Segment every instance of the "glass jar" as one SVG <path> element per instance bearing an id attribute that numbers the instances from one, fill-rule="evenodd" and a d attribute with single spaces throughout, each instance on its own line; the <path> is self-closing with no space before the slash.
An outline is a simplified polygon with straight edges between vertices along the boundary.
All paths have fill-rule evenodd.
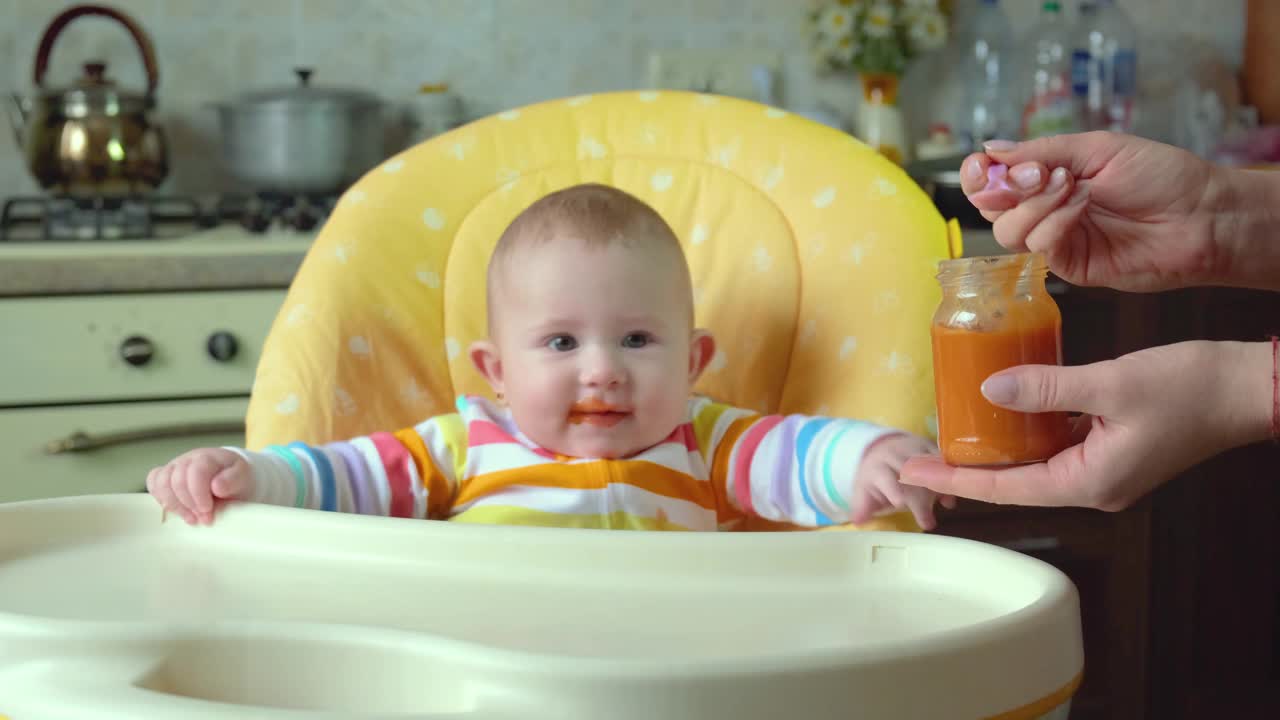
<path id="1" fill-rule="evenodd" d="M 1070 445 L 1070 421 L 1065 412 L 1023 413 L 994 406 L 981 394 L 981 385 L 990 375 L 1013 366 L 1031 364 L 1062 365 L 1061 312 L 1046 288 L 1047 265 L 1042 255 L 1031 253 L 957 259 L 940 262 L 937 276 L 943 295 L 931 327 L 938 423 L 938 441 L 944 461 L 955 466 L 1005 466 L 1044 461 Z"/>

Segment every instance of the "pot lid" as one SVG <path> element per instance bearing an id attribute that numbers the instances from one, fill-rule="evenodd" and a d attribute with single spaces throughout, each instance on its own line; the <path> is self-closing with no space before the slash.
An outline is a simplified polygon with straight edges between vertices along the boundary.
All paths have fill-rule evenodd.
<path id="1" fill-rule="evenodd" d="M 61 105 L 64 114 L 70 117 L 82 117 L 88 115 L 115 115 L 141 112 L 154 107 L 154 97 L 141 92 L 124 90 L 118 87 L 113 79 L 106 76 L 106 62 L 92 61 L 84 64 L 84 74 L 72 84 L 63 88 L 47 90 L 40 94 L 51 105 Z"/>
<path id="2" fill-rule="evenodd" d="M 291 104 L 304 103 L 351 105 L 374 105 L 380 103 L 379 97 L 370 92 L 354 88 L 334 87 L 319 87 L 311 85 L 310 80 L 313 70 L 309 68 L 295 68 L 298 79 L 298 85 L 253 91 L 242 96 L 240 104 L 261 104 L 284 102 Z"/>

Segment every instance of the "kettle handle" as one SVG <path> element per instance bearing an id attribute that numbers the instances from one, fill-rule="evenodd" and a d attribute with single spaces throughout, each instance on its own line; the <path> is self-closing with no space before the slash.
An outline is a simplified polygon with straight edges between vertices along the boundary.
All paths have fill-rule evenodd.
<path id="1" fill-rule="evenodd" d="M 115 20 L 124 26 L 132 36 L 140 52 L 147 78 L 147 94 L 152 95 L 158 86 L 159 78 L 158 68 L 154 47 L 149 37 L 131 17 L 113 8 L 96 5 L 78 5 L 67 9 L 52 20 L 41 39 L 36 56 L 33 77 L 36 87 L 42 88 L 45 74 L 48 68 L 51 51 L 55 41 L 63 29 L 76 18 L 88 15 L 104 16 Z"/>

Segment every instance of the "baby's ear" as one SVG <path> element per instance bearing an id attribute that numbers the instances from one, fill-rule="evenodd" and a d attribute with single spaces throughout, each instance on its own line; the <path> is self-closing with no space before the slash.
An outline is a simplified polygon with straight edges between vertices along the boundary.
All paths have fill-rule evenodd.
<path id="1" fill-rule="evenodd" d="M 469 356 L 476 369 L 485 379 L 495 393 L 500 395 L 504 392 L 503 373 L 501 359 L 496 345 L 491 340 L 478 340 L 471 344 L 469 350 Z"/>
<path id="2" fill-rule="evenodd" d="M 713 336 L 709 330 L 698 328 L 693 331 L 690 347 L 689 370 L 689 380 L 691 385 L 695 383 L 710 363 L 715 354 L 716 344 Z"/>

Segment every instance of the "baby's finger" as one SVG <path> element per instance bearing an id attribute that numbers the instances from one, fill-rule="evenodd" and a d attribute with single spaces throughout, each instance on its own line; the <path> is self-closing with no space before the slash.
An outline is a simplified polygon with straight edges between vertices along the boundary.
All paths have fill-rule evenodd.
<path id="1" fill-rule="evenodd" d="M 910 510 L 917 523 L 923 530 L 928 531 L 934 529 L 937 525 L 934 509 L 935 493 L 919 488 L 914 488 L 905 492 L 906 505 Z"/>
<path id="2" fill-rule="evenodd" d="M 905 504 L 904 488 L 897 482 L 896 477 L 897 473 L 895 470 L 893 479 L 878 483 L 877 488 L 878 493 L 883 497 L 887 505 L 894 508 L 903 508 Z"/>
<path id="3" fill-rule="evenodd" d="M 858 525 L 871 521 L 880 510 L 890 507 L 886 500 L 873 488 L 856 489 L 850 501 L 850 520 L 853 524 Z"/>
<path id="4" fill-rule="evenodd" d="M 210 484 L 213 495 L 218 499 L 242 499 L 248 496 L 250 491 L 251 476 L 243 463 L 234 463 L 221 469 L 212 479 Z"/>
<path id="5" fill-rule="evenodd" d="M 1031 233 L 1069 199 L 1075 186 L 1074 180 L 1064 168 L 1057 168 L 1049 175 L 1049 179 L 1042 192 L 1026 198 L 1015 207 L 1001 214 L 994 224 L 993 231 L 998 242 L 1005 248 L 1015 251 L 1028 250 Z M 1042 243 L 1048 238 L 1041 232 Z"/>
<path id="6" fill-rule="evenodd" d="M 206 515 L 212 511 L 214 505 L 210 479 L 222 470 L 219 465 L 206 458 L 201 458 L 193 461 L 188 467 L 185 480 L 191 497 L 194 503 L 192 509 L 202 516 Z"/>
<path id="7" fill-rule="evenodd" d="M 147 482 L 147 490 L 163 508 L 174 509 L 177 504 L 169 486 L 170 464 L 154 468 L 148 473 Z"/>
<path id="8" fill-rule="evenodd" d="M 196 503 L 190 492 L 189 483 L 187 479 L 191 464 L 189 460 L 180 459 L 174 462 L 169 485 L 176 500 L 175 510 L 189 523 L 194 525 L 197 519 L 196 510 Z"/>
<path id="9" fill-rule="evenodd" d="M 156 496 L 166 510 L 180 516 L 188 523 L 192 523 L 194 519 L 174 490 L 174 485 L 177 481 L 175 474 L 179 467 L 174 463 L 170 463 L 160 469 L 155 482 L 157 490 Z"/>

